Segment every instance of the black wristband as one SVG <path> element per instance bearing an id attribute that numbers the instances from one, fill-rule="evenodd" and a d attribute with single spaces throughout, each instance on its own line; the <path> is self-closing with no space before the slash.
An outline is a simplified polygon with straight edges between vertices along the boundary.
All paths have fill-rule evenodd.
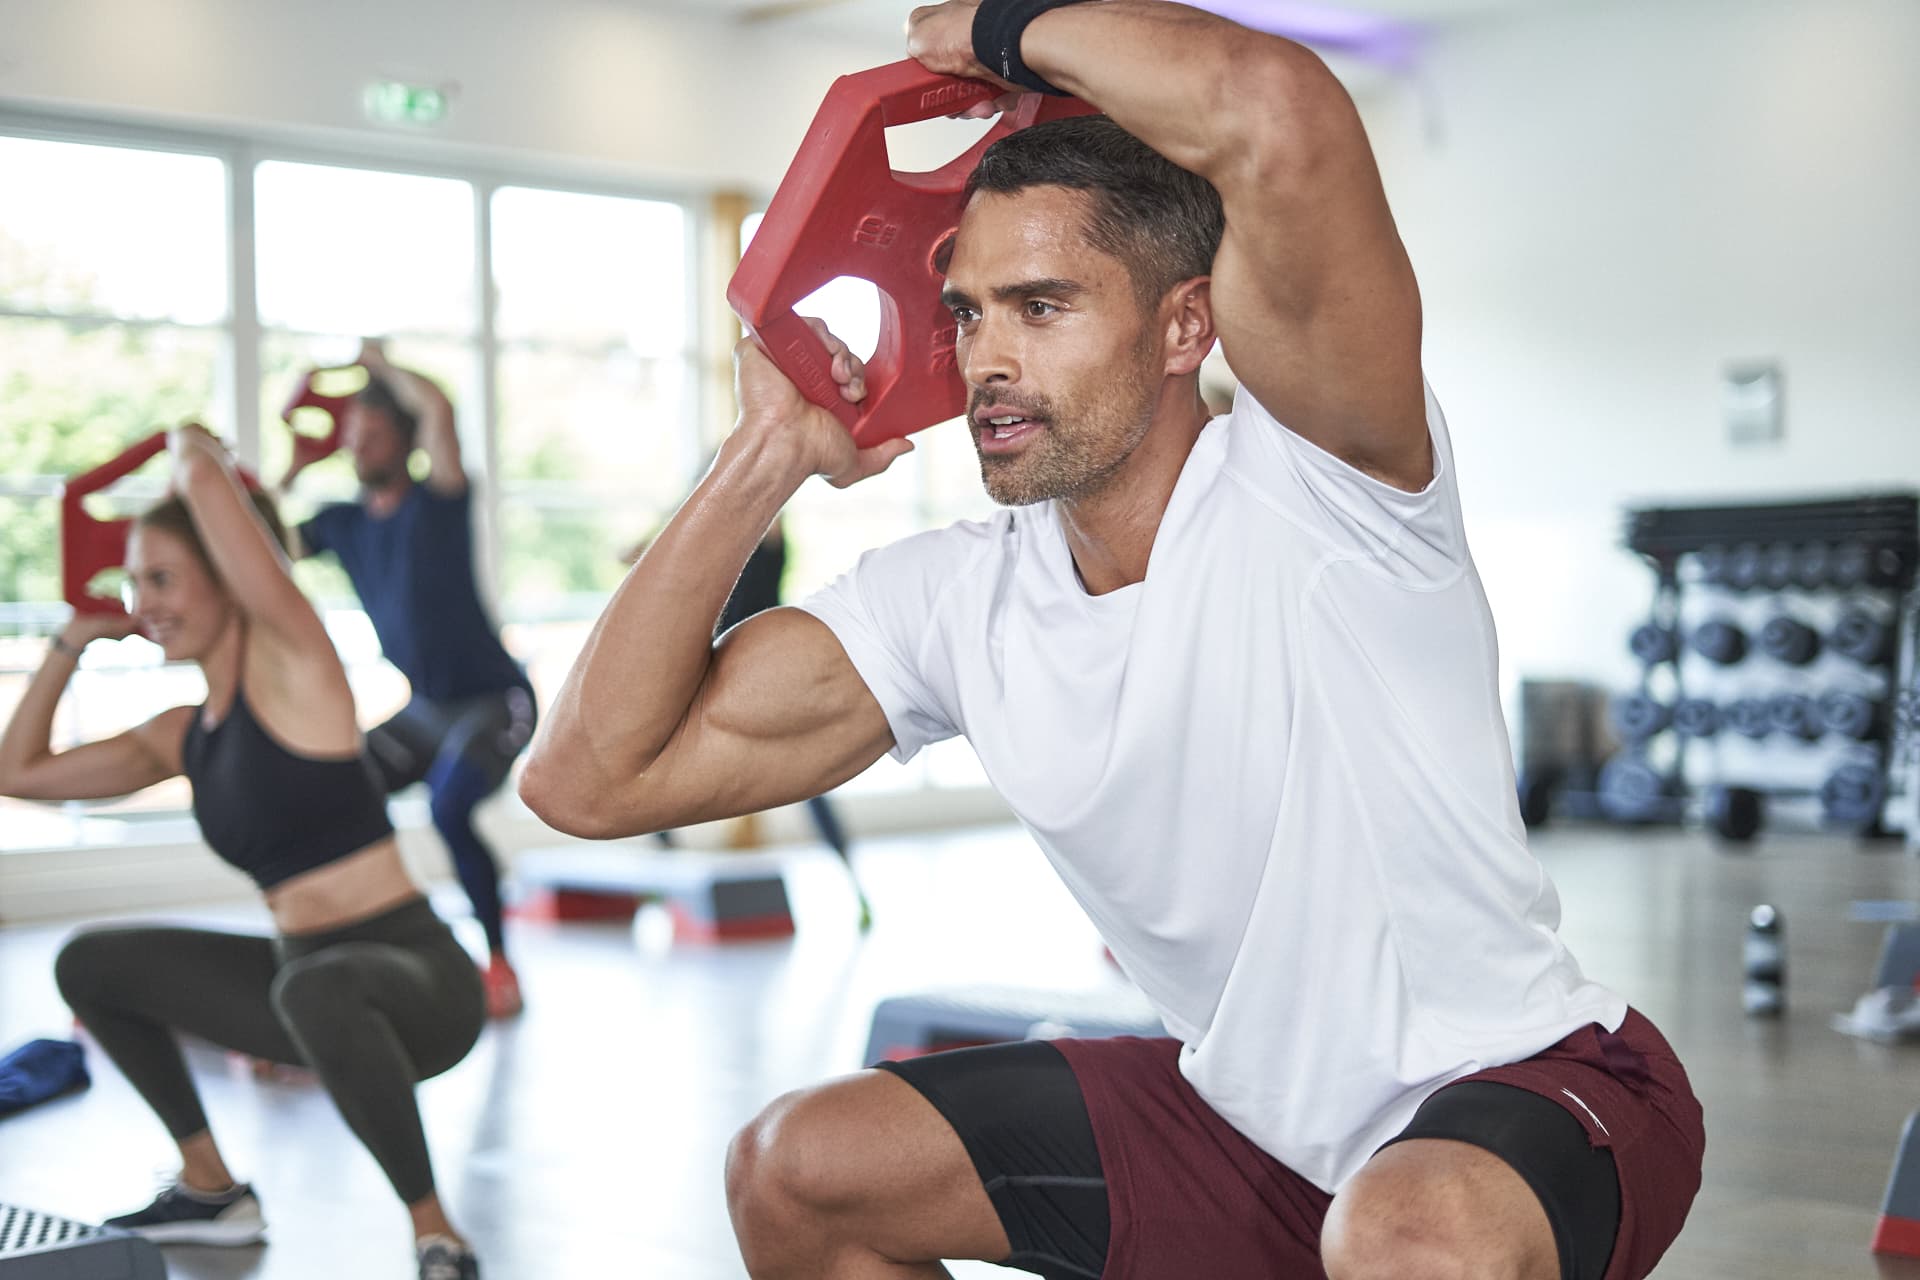
<path id="1" fill-rule="evenodd" d="M 972 42 L 976 59 L 990 71 L 1010 83 L 1054 96 L 1071 96 L 1027 67 L 1021 57 L 1020 43 L 1027 26 L 1043 13 L 1087 0 L 981 0 L 972 27 Z"/>

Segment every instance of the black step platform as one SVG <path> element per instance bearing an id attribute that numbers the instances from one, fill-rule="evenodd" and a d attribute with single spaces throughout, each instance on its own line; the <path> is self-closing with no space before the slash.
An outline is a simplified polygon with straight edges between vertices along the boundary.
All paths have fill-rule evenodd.
<path id="1" fill-rule="evenodd" d="M 147 1240 L 116 1229 L 90 1225 L 12 1205 L 0 1204 L 0 1280 L 164 1280 L 167 1271 L 159 1249 Z"/>

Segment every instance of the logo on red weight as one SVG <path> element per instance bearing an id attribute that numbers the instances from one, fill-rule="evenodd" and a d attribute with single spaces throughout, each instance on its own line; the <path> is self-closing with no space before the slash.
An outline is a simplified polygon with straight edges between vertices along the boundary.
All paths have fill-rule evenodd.
<path id="1" fill-rule="evenodd" d="M 854 232 L 854 241 L 882 249 L 890 248 L 896 242 L 899 232 L 898 224 L 890 223 L 877 216 L 868 215 L 861 220 Z"/>
<path id="2" fill-rule="evenodd" d="M 798 374 L 798 380 L 804 383 L 803 389 L 812 399 L 831 394 L 835 391 L 818 362 L 802 340 L 796 339 L 789 342 L 783 350 L 790 363 L 789 375 Z"/>
<path id="3" fill-rule="evenodd" d="M 964 83 L 946 85 L 923 93 L 920 102 L 921 110 L 956 102 L 977 92 L 979 86 Z"/>
<path id="4" fill-rule="evenodd" d="M 948 326 L 935 330 L 931 336 L 928 369 L 933 374 L 946 374 L 957 370 L 956 344 L 957 340 L 957 326 Z"/>

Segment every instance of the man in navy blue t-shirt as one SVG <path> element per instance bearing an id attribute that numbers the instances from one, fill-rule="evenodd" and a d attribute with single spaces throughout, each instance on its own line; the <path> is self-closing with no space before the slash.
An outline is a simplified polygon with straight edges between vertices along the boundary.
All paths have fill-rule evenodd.
<path id="1" fill-rule="evenodd" d="M 471 822 L 476 805 L 499 787 L 531 736 L 535 721 L 534 698 L 525 672 L 506 651 L 478 593 L 474 574 L 469 487 L 450 403 L 432 380 L 389 364 L 379 343 L 369 340 L 357 360 L 370 377 L 342 414 L 342 446 L 351 456 L 362 489 L 358 502 L 328 504 L 299 528 L 305 554 L 333 553 L 349 575 L 380 640 L 385 655 L 409 680 L 413 698 L 396 716 L 367 733 L 367 746 L 389 792 L 423 780 L 430 789 L 432 815 L 487 938 L 491 955 L 485 973 L 490 1013 L 508 1017 L 522 1005 L 517 980 L 505 956 L 498 862 Z M 408 466 L 416 448 L 427 454 L 428 474 L 417 483 Z M 289 486 L 304 464 L 297 460 L 281 487 Z"/>

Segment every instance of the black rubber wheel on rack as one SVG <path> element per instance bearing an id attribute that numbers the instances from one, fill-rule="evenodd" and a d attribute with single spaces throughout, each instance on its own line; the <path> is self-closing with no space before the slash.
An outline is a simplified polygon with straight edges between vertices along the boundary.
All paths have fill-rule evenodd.
<path id="1" fill-rule="evenodd" d="M 1760 792 L 1750 788 L 1735 786 L 1717 786 L 1710 789 L 1706 798 L 1706 814 L 1710 826 L 1721 839 L 1734 843 L 1749 843 L 1757 836 L 1764 822 L 1764 800 Z"/>
<path id="2" fill-rule="evenodd" d="M 1680 638 L 1672 628 L 1649 622 L 1641 624 L 1632 631 L 1629 643 L 1630 652 L 1645 665 L 1651 666 L 1675 661 L 1680 651 Z"/>
<path id="3" fill-rule="evenodd" d="M 1610 758 L 1602 768 L 1599 781 L 1599 801 L 1602 814 L 1615 822 L 1636 825 L 1658 822 L 1668 818 L 1674 805 L 1672 788 L 1667 777 L 1638 755 L 1630 752 L 1623 752 Z"/>
<path id="4" fill-rule="evenodd" d="M 1820 790 L 1820 797 L 1826 821 L 1833 826 L 1865 834 L 1879 826 L 1887 797 L 1887 782 L 1884 769 L 1876 762 L 1869 759 L 1843 761 L 1825 780 Z"/>

